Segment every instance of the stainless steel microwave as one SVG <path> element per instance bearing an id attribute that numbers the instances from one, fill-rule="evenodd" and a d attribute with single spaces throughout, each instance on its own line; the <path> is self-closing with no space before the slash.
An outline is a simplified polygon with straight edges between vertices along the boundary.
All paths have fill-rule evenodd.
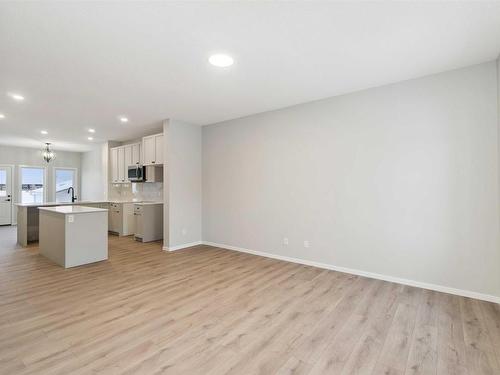
<path id="1" fill-rule="evenodd" d="M 145 167 L 141 165 L 137 165 L 133 166 L 129 166 L 128 169 L 128 174 L 127 176 L 129 181 L 134 182 L 143 182 L 146 180 L 145 171 Z"/>

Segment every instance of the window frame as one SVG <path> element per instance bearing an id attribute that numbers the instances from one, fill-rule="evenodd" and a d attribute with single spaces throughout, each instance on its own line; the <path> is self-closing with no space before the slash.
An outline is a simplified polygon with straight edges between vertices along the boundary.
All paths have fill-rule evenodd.
<path id="1" fill-rule="evenodd" d="M 18 203 L 23 203 L 22 200 L 22 176 L 23 178 L 22 169 L 25 168 L 32 168 L 43 169 L 43 184 L 44 188 L 43 193 L 42 203 L 47 203 L 48 191 L 49 185 L 48 187 L 47 167 L 42 165 L 18 165 L 18 187 L 17 191 L 18 197 Z"/>
<path id="2" fill-rule="evenodd" d="M 15 203 L 17 203 L 17 198 L 18 192 L 16 188 L 16 176 L 17 178 L 16 172 L 17 174 L 16 165 L 14 164 L 0 164 L 0 167 L 11 167 L 12 174 L 11 178 L 12 190 L 11 203 L 12 207 L 11 212 L 11 225 L 17 225 L 17 207 Z"/>
<path id="3" fill-rule="evenodd" d="M 57 203 L 56 196 L 57 192 L 56 191 L 56 178 L 57 170 L 70 170 L 74 171 L 74 193 L 77 198 L 79 196 L 79 192 L 78 185 L 79 181 L 78 168 L 73 167 L 69 167 L 57 166 L 58 167 L 53 167 L 52 187 L 52 193 L 53 201 Z M 68 203 L 66 202 L 58 202 L 61 203 Z"/>

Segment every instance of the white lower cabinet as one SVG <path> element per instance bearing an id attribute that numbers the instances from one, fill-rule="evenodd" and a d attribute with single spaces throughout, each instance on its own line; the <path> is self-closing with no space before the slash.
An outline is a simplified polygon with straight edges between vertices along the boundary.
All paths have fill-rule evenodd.
<path id="1" fill-rule="evenodd" d="M 133 203 L 109 203 L 108 230 L 121 236 L 133 235 L 135 232 L 134 205 Z"/>
<path id="2" fill-rule="evenodd" d="M 138 241 L 145 242 L 156 241 L 163 238 L 163 203 L 139 203 L 134 205 L 135 227 L 135 231 L 134 238 Z"/>
<path id="3" fill-rule="evenodd" d="M 108 227 L 108 231 L 120 234 L 122 225 L 121 222 L 121 211 L 120 206 L 119 204 L 111 203 L 110 205 L 109 216 L 108 218 L 109 222 Z"/>

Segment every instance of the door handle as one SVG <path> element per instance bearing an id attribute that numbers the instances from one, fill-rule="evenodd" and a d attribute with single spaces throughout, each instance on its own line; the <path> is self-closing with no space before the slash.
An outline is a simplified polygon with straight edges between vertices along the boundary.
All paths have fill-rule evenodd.
<path id="1" fill-rule="evenodd" d="M 11 200 L 10 199 L 6 199 L 5 201 L 10 202 Z"/>

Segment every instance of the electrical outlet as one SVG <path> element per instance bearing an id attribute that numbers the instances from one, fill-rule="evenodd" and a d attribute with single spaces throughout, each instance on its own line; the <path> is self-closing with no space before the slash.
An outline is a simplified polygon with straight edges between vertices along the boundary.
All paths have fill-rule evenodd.
<path id="1" fill-rule="evenodd" d="M 288 245 L 289 243 L 289 239 L 285 237 L 284 239 L 283 237 L 283 245 Z"/>
<path id="2" fill-rule="evenodd" d="M 73 223 L 74 221 L 74 215 L 68 215 L 68 223 Z"/>
<path id="3" fill-rule="evenodd" d="M 304 246 L 305 248 L 309 248 L 310 246 L 310 244 L 308 240 L 305 240 L 304 242 Z"/>
<path id="4" fill-rule="evenodd" d="M 182 234 L 184 237 L 187 233 L 187 231 L 184 227 L 182 230 Z"/>

